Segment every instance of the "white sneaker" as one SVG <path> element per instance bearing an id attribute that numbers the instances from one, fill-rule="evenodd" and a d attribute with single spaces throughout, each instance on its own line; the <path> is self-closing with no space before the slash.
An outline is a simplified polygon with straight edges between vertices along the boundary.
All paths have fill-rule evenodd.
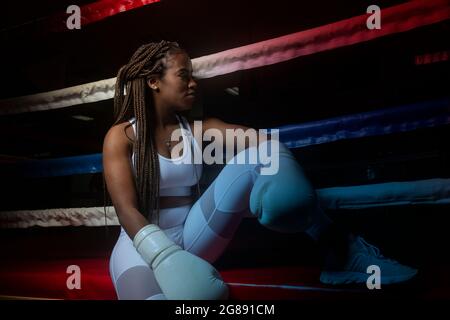
<path id="1" fill-rule="evenodd" d="M 401 264 L 394 260 L 386 258 L 380 254 L 380 250 L 376 247 L 368 243 L 362 237 L 357 237 L 350 245 L 348 257 L 347 261 L 339 265 L 333 262 L 333 258 L 329 258 L 320 276 L 320 281 L 325 284 L 339 285 L 343 284 L 362 283 L 366 283 L 368 279 L 372 274 L 367 272 L 367 268 L 372 265 L 380 267 L 380 284 L 392 284 L 406 281 L 414 277 L 419 272 L 415 269 Z"/>

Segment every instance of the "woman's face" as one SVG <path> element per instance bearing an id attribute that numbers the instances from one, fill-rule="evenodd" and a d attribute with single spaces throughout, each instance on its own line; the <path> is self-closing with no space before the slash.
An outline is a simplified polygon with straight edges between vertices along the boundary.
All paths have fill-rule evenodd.
<path id="1" fill-rule="evenodd" d="M 159 92 L 154 92 L 155 102 L 161 106 L 170 108 L 176 111 L 181 111 L 190 110 L 194 103 L 197 85 L 192 76 L 192 64 L 189 57 L 184 53 L 176 53 L 168 56 L 166 62 L 166 68 L 164 76 L 158 79 L 153 83 L 150 83 L 150 86 L 155 86 L 159 88 Z"/>

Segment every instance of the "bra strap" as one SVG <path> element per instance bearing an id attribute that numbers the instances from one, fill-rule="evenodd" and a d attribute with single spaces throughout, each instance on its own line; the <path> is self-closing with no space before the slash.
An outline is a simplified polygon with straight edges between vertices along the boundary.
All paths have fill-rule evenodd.
<path id="1" fill-rule="evenodd" d="M 183 116 L 176 115 L 176 116 L 178 120 L 180 124 L 181 122 L 182 127 L 186 130 L 191 133 L 191 132 L 190 128 L 185 119 Z"/>
<path id="2" fill-rule="evenodd" d="M 190 141 L 190 145 L 189 147 L 191 154 L 191 160 L 194 161 L 194 147 L 195 149 L 194 142 L 194 138 L 191 130 L 189 125 L 182 115 L 180 116 L 176 115 L 179 121 L 182 125 L 184 129 L 188 132 L 190 136 L 186 138 Z M 197 182 L 196 186 L 197 196 L 200 197 L 201 193 L 199 185 L 199 178 L 197 172 L 196 166 L 192 166 L 195 173 Z"/>

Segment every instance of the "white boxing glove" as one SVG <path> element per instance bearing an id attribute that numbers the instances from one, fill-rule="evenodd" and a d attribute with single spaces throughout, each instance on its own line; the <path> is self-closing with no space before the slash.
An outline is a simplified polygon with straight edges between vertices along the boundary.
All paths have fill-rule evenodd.
<path id="1" fill-rule="evenodd" d="M 153 223 L 145 226 L 137 232 L 134 238 L 133 243 L 136 249 L 153 270 L 157 281 L 166 298 L 170 300 L 219 300 L 228 298 L 228 287 L 222 279 L 218 271 L 206 261 L 184 250 L 167 237 L 163 231 Z"/>

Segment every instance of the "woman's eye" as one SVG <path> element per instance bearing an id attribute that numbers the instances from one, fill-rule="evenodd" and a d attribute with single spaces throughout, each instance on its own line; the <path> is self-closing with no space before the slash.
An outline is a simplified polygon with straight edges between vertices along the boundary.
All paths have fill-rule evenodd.
<path id="1" fill-rule="evenodd" d="M 192 76 L 187 75 L 189 74 L 181 74 L 180 77 L 184 80 L 189 80 L 191 78 L 195 81 L 196 79 Z"/>

